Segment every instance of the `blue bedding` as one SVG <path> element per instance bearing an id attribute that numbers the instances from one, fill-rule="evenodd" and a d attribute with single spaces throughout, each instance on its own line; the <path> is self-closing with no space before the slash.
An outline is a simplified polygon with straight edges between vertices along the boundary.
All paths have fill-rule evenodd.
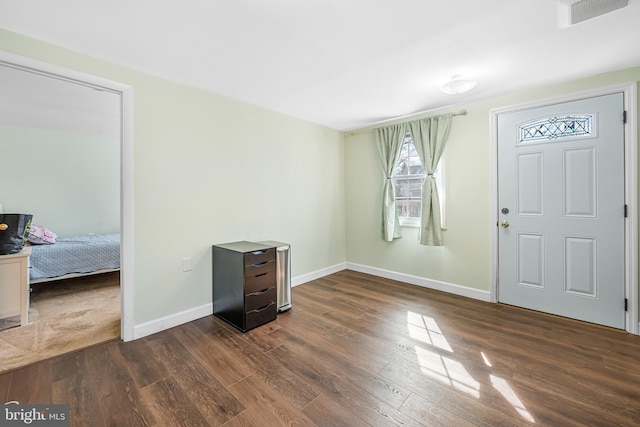
<path id="1" fill-rule="evenodd" d="M 99 235 L 83 235 L 57 238 L 56 243 L 49 245 L 31 245 L 30 270 L 30 279 L 34 280 L 46 278 L 53 278 L 72 273 L 89 273 L 104 269 L 120 269 L 120 234 L 101 234 Z"/>

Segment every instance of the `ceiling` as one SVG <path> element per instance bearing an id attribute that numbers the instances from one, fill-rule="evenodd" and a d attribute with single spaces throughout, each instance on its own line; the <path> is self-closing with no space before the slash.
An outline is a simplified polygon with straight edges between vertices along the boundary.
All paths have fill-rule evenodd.
<path id="1" fill-rule="evenodd" d="M 558 4 L 556 0 L 125 0 L 96 1 L 78 0 L 0 0 L 0 27 L 104 60 L 340 130 L 353 130 L 396 117 L 439 108 L 456 106 L 490 97 L 640 65 L 640 0 L 630 0 L 627 7 L 564 29 L 558 26 Z M 465 74 L 479 81 L 475 89 L 464 95 L 444 95 L 438 88 L 454 74 Z"/>

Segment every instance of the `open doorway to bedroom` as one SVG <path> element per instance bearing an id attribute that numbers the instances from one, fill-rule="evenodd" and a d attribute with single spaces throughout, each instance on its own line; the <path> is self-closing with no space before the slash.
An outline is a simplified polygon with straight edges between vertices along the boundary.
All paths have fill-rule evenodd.
<path id="1" fill-rule="evenodd" d="M 32 232 L 28 244 L 30 289 L 29 320 L 28 325 L 12 327 L 10 318 L 0 319 L 0 372 L 12 369 L 46 358 L 124 336 L 123 317 L 125 277 L 122 248 L 124 239 L 123 190 L 126 194 L 123 166 L 126 160 L 123 152 L 125 131 L 123 118 L 131 112 L 126 112 L 123 92 L 117 84 L 51 67 L 18 58 L 5 62 L 0 58 L 0 148 L 2 152 L 0 170 L 0 204 L 4 213 L 33 213 Z"/>

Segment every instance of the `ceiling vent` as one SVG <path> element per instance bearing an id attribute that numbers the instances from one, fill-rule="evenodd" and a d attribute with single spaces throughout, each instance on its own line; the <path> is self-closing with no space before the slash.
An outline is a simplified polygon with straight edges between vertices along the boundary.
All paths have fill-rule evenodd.
<path id="1" fill-rule="evenodd" d="M 597 17 L 622 8 L 628 6 L 628 0 L 558 0 L 559 24 L 562 29 Z"/>

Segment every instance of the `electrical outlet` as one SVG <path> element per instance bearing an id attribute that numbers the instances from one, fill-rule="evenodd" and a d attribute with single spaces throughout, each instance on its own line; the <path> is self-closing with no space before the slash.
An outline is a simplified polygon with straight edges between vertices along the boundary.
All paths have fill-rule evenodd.
<path id="1" fill-rule="evenodd" d="M 192 269 L 192 258 L 190 257 L 184 257 L 186 258 L 182 258 L 182 271 L 184 272 L 191 271 Z"/>

